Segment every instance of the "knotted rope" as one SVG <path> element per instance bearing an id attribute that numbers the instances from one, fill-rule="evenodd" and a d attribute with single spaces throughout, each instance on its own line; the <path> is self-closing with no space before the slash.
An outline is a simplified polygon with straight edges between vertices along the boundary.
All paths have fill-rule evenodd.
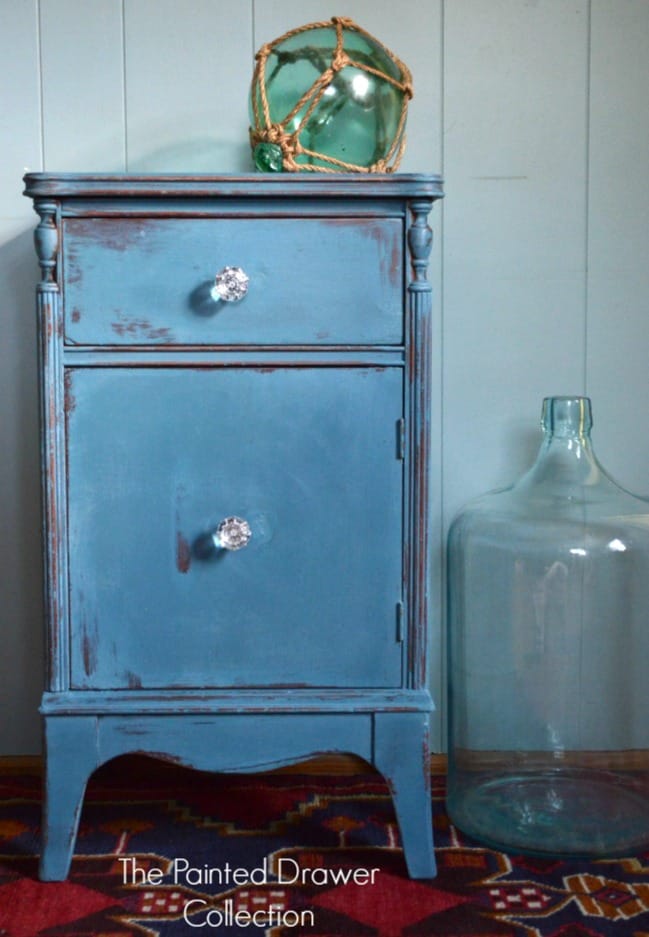
<path id="1" fill-rule="evenodd" d="M 253 150 L 260 143 L 274 143 L 281 148 L 283 169 L 289 171 L 333 172 L 348 171 L 371 173 L 394 172 L 398 167 L 405 149 L 405 128 L 408 104 L 413 95 L 412 79 L 409 69 L 400 59 L 371 34 L 346 17 L 334 17 L 330 20 L 315 22 L 290 30 L 272 42 L 263 45 L 256 54 L 256 66 L 253 74 L 251 95 L 254 126 L 250 128 L 250 140 Z M 393 85 L 403 93 L 400 117 L 395 134 L 387 153 L 368 167 L 344 161 L 306 148 L 299 141 L 299 136 L 337 73 L 348 66 L 361 70 Z M 336 31 L 336 42 L 330 63 L 278 124 L 272 121 L 266 87 L 266 67 L 269 57 L 282 42 L 309 30 L 329 27 L 333 24 Z M 356 31 L 383 49 L 401 74 L 398 79 L 350 56 L 343 47 L 345 29 Z M 299 127 L 291 134 L 285 128 L 305 106 L 307 111 L 301 117 Z M 318 165 L 296 161 L 301 156 L 319 160 L 327 165 Z"/>

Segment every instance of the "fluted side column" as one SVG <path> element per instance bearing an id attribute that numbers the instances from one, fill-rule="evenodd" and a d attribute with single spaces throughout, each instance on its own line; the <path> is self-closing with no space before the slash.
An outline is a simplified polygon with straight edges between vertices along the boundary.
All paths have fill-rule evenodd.
<path id="1" fill-rule="evenodd" d="M 34 206 L 41 219 L 34 235 L 36 251 L 41 270 L 41 280 L 37 287 L 37 311 L 41 365 L 40 405 L 42 432 L 41 457 L 42 496 L 43 500 L 44 554 L 46 566 L 45 603 L 49 653 L 46 668 L 46 688 L 52 691 L 65 689 L 67 685 L 67 645 L 58 638 L 67 632 L 62 623 L 67 617 L 67 601 L 64 587 L 66 571 L 60 567 L 67 552 L 56 549 L 55 545 L 66 538 L 63 479 L 65 406 L 61 390 L 63 386 L 61 353 L 62 333 L 63 328 L 58 280 L 59 238 L 56 202 L 38 200 Z"/>
<path id="2" fill-rule="evenodd" d="M 412 501 L 409 512 L 410 538 L 413 553 L 409 563 L 409 586 L 412 591 L 412 619 L 409 623 L 409 651 L 408 670 L 413 687 L 426 687 L 428 683 L 428 662 L 426 652 L 431 600 L 429 557 L 430 530 L 429 517 L 430 409 L 431 381 L 431 310 L 432 306 L 431 285 L 427 278 L 427 269 L 432 246 L 433 235 L 427 220 L 433 201 L 421 199 L 410 203 L 412 222 L 408 231 L 408 242 L 412 271 L 412 278 L 408 288 L 408 327 L 410 331 L 410 358 L 406 365 L 410 388 L 409 441 Z"/>

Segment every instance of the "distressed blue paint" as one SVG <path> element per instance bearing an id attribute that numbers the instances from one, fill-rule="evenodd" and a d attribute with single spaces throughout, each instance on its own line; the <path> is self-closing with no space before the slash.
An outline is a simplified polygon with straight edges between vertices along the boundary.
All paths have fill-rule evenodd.
<path id="1" fill-rule="evenodd" d="M 427 457 L 431 447 L 431 417 L 430 396 L 432 391 L 431 358 L 432 350 L 431 305 L 431 286 L 426 276 L 428 262 L 432 246 L 432 230 L 428 225 L 429 201 L 413 200 L 410 204 L 412 219 L 408 232 L 408 241 L 414 275 L 408 287 L 409 295 L 407 327 L 407 343 L 412 355 L 412 383 L 409 398 L 408 425 L 410 429 L 410 451 L 414 453 L 413 478 L 408 490 L 410 497 L 409 506 L 410 538 L 415 554 L 410 569 L 411 614 L 418 627 L 411 629 L 413 639 L 409 646 L 408 670 L 412 687 L 429 684 L 429 659 L 427 647 L 432 600 L 430 589 L 432 578 L 430 555 L 429 475 Z"/>
<path id="2" fill-rule="evenodd" d="M 286 204 L 292 198 L 348 198 L 359 197 L 364 200 L 381 199 L 410 199 L 419 197 L 435 199 L 442 197 L 442 183 L 439 176 L 415 174 L 394 174 L 367 176 L 356 174 L 298 175 L 290 173 L 268 175 L 246 174 L 212 176 L 203 174 L 187 175 L 168 174 L 140 175 L 133 173 L 100 174 L 45 173 L 28 173 L 25 177 L 25 194 L 32 197 L 63 198 L 74 194 L 75 200 L 94 197 L 144 197 L 169 199 L 178 196 L 229 200 L 239 198 L 281 199 Z M 69 207 L 74 208 L 75 201 Z"/>
<path id="3" fill-rule="evenodd" d="M 64 300 L 66 341 L 77 344 L 184 344 L 215 345 L 254 340 L 259 344 L 398 344 L 402 339 L 403 260 L 400 247 L 404 230 L 401 219 L 339 218 L 239 218 L 226 225 L 220 218 L 181 219 L 119 218 L 67 219 L 63 225 L 63 260 L 68 282 Z M 227 266 L 240 266 L 250 278 L 248 295 L 237 303 L 214 302 L 210 294 L 216 272 Z M 370 281 L 359 278 L 357 270 L 374 269 L 375 275 Z"/>
<path id="4" fill-rule="evenodd" d="M 85 176 L 32 174 L 25 181 L 41 216 L 36 241 L 43 276 L 38 288 L 43 442 L 44 519 L 49 669 L 42 707 L 48 751 L 42 878 L 56 880 L 67 876 L 85 784 L 94 767 L 119 754 L 137 750 L 214 771 L 245 770 L 293 762 L 322 751 L 348 751 L 375 763 L 391 784 L 410 875 L 434 875 L 428 766 L 428 717 L 433 705 L 426 684 L 429 605 L 428 477 L 431 301 L 426 269 L 430 247 L 427 213 L 442 189 L 436 177 L 285 177 Z M 255 288 L 238 306 L 204 316 L 196 297 L 212 257 L 227 246 L 235 255 L 213 263 L 251 266 Z M 207 555 L 204 538 L 225 514 L 249 515 L 254 539 L 239 554 Z"/>
<path id="5" fill-rule="evenodd" d="M 429 766 L 429 713 L 413 713 L 377 712 L 374 717 L 374 744 L 373 761 L 378 770 L 387 778 L 393 798 L 403 846 L 410 875 L 415 878 L 426 878 L 435 875 L 435 860 L 433 842 L 432 809 Z"/>
<path id="6" fill-rule="evenodd" d="M 79 688 L 253 686 L 282 685 L 395 687 L 401 684 L 401 647 L 395 640 L 396 606 L 402 595 L 401 527 L 403 463 L 397 459 L 395 432 L 402 410 L 402 368 L 295 368 L 285 369 L 131 369 L 99 368 L 69 371 L 68 470 L 71 601 L 71 685 Z M 223 518 L 233 514 L 248 519 L 253 532 L 249 547 L 236 552 L 218 551 L 204 541 Z"/>
<path id="7" fill-rule="evenodd" d="M 105 716 L 98 720 L 97 744 L 100 761 L 104 762 L 133 748 L 135 742 L 141 752 L 156 753 L 172 751 L 175 761 L 207 771 L 258 771 L 279 767 L 308 757 L 314 753 L 313 738 L 317 738 L 321 751 L 351 751 L 369 761 L 372 757 L 371 736 L 371 715 L 337 716 L 309 713 L 287 714 L 257 714 L 254 719 L 240 714 L 197 716 L 178 715 L 133 717 L 128 719 Z"/>
<path id="8" fill-rule="evenodd" d="M 281 693 L 271 689 L 209 689 L 200 692 L 167 688 L 163 691 L 123 689 L 118 694 L 110 691 L 92 691 L 44 692 L 40 711 L 45 715 L 81 714 L 147 713 L 165 715 L 183 713 L 247 713 L 254 714 L 274 712 L 288 713 L 319 712 L 338 714 L 388 711 L 409 712 L 428 712 L 433 708 L 429 692 L 424 689 L 371 690 L 346 688 L 337 690 L 284 689 Z"/>
<path id="9" fill-rule="evenodd" d="M 67 616 L 66 564 L 68 555 L 58 546 L 67 537 L 65 503 L 65 475 L 61 442 L 60 415 L 63 410 L 63 372 L 61 335 L 63 331 L 59 287 L 55 277 L 58 257 L 59 233 L 56 223 L 57 203 L 49 200 L 38 200 L 34 206 L 41 219 L 35 231 L 34 240 L 42 277 L 37 289 L 38 350 L 40 381 L 41 460 L 44 572 L 47 607 L 46 636 L 47 655 L 46 668 L 47 687 L 53 690 L 65 690 L 68 667 L 69 643 L 64 639 Z"/>
<path id="10" fill-rule="evenodd" d="M 97 718 L 90 715 L 46 718 L 44 735 L 45 751 L 45 792 L 43 816 L 43 837 L 41 853 L 40 878 L 46 881 L 63 880 L 67 875 L 76 837 L 83 798 L 88 778 L 100 763 L 97 745 Z"/>
<path id="11" fill-rule="evenodd" d="M 214 349 L 205 350 L 199 349 L 185 350 L 174 347 L 167 348 L 127 349 L 102 349 L 102 366 L 118 367 L 145 366 L 183 366 L 212 368 L 217 365 L 227 368 L 251 367 L 255 368 L 274 367 L 323 367 L 336 366 L 353 367 L 403 365 L 405 361 L 403 347 L 377 348 L 368 349 L 349 345 L 338 349 L 316 349 L 306 346 L 296 349 L 238 348 Z M 97 362 L 96 354 L 97 348 L 73 348 L 67 347 L 63 349 L 63 362 L 71 367 L 95 367 Z"/>

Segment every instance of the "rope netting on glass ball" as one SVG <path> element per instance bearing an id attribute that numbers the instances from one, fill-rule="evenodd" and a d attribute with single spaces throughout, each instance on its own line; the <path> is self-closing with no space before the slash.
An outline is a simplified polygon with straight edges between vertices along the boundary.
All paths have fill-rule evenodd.
<path id="1" fill-rule="evenodd" d="M 398 167 L 405 148 L 405 128 L 409 101 L 413 95 L 412 78 L 408 67 L 380 41 L 346 17 L 334 17 L 327 21 L 311 23 L 289 31 L 258 50 L 251 88 L 251 117 L 250 140 L 257 167 L 267 171 L 355 172 L 374 173 L 394 172 Z M 313 70 L 318 76 L 312 80 Z"/>

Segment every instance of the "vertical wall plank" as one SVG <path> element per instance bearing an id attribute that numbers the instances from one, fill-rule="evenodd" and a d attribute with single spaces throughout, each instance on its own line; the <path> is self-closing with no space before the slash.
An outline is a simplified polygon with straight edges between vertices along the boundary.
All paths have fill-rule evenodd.
<path id="1" fill-rule="evenodd" d="M 644 0 L 593 0 L 592 17 L 588 318 L 588 391 L 592 395 L 595 425 L 593 436 L 601 461 L 622 484 L 649 496 L 649 436 L 646 418 L 649 407 L 649 187 L 646 180 L 649 159 L 649 4 Z"/>
<path id="2" fill-rule="evenodd" d="M 37 170 L 41 168 L 41 129 L 38 12 L 36 0 L 0 0 L 0 74 L 2 78 L 0 85 L 0 125 L 2 157 L 0 161 L 0 219 L 3 241 L 13 233 L 24 229 L 34 216 L 30 205 L 22 195 L 21 178 L 26 168 Z"/>
<path id="3" fill-rule="evenodd" d="M 40 722 L 37 710 L 42 689 L 43 659 L 42 631 L 38 445 L 38 413 L 34 297 L 37 269 L 32 239 L 35 217 L 30 204 L 22 195 L 22 176 L 26 166 L 35 171 L 41 168 L 40 86 L 37 6 L 35 0 L 2 0 L 0 7 L 0 153 L 0 315 L 2 323 L 2 339 L 0 346 L 0 614 L 2 641 L 0 667 L 0 753 L 34 753 L 40 746 Z"/>
<path id="4" fill-rule="evenodd" d="M 45 169 L 56 171 L 123 171 L 125 167 L 124 144 L 122 19 L 121 0 L 95 0 L 91 3 L 81 3 L 76 0 L 40 0 L 41 45 L 43 76 L 44 148 Z"/>
<path id="5" fill-rule="evenodd" d="M 447 199 L 445 209 L 444 290 L 444 485 L 447 516 L 451 516 L 467 498 L 514 479 L 535 453 L 539 440 L 536 430 L 543 395 L 584 392 L 586 113 L 588 2 L 523 3 L 518 0 L 465 0 L 445 5 L 445 156 Z"/>
<path id="6" fill-rule="evenodd" d="M 125 0 L 128 170 L 133 171 L 184 171 L 223 172 L 251 170 L 248 139 L 248 91 L 253 68 L 251 3 L 238 0 L 194 0 L 182 5 L 175 0 Z"/>

